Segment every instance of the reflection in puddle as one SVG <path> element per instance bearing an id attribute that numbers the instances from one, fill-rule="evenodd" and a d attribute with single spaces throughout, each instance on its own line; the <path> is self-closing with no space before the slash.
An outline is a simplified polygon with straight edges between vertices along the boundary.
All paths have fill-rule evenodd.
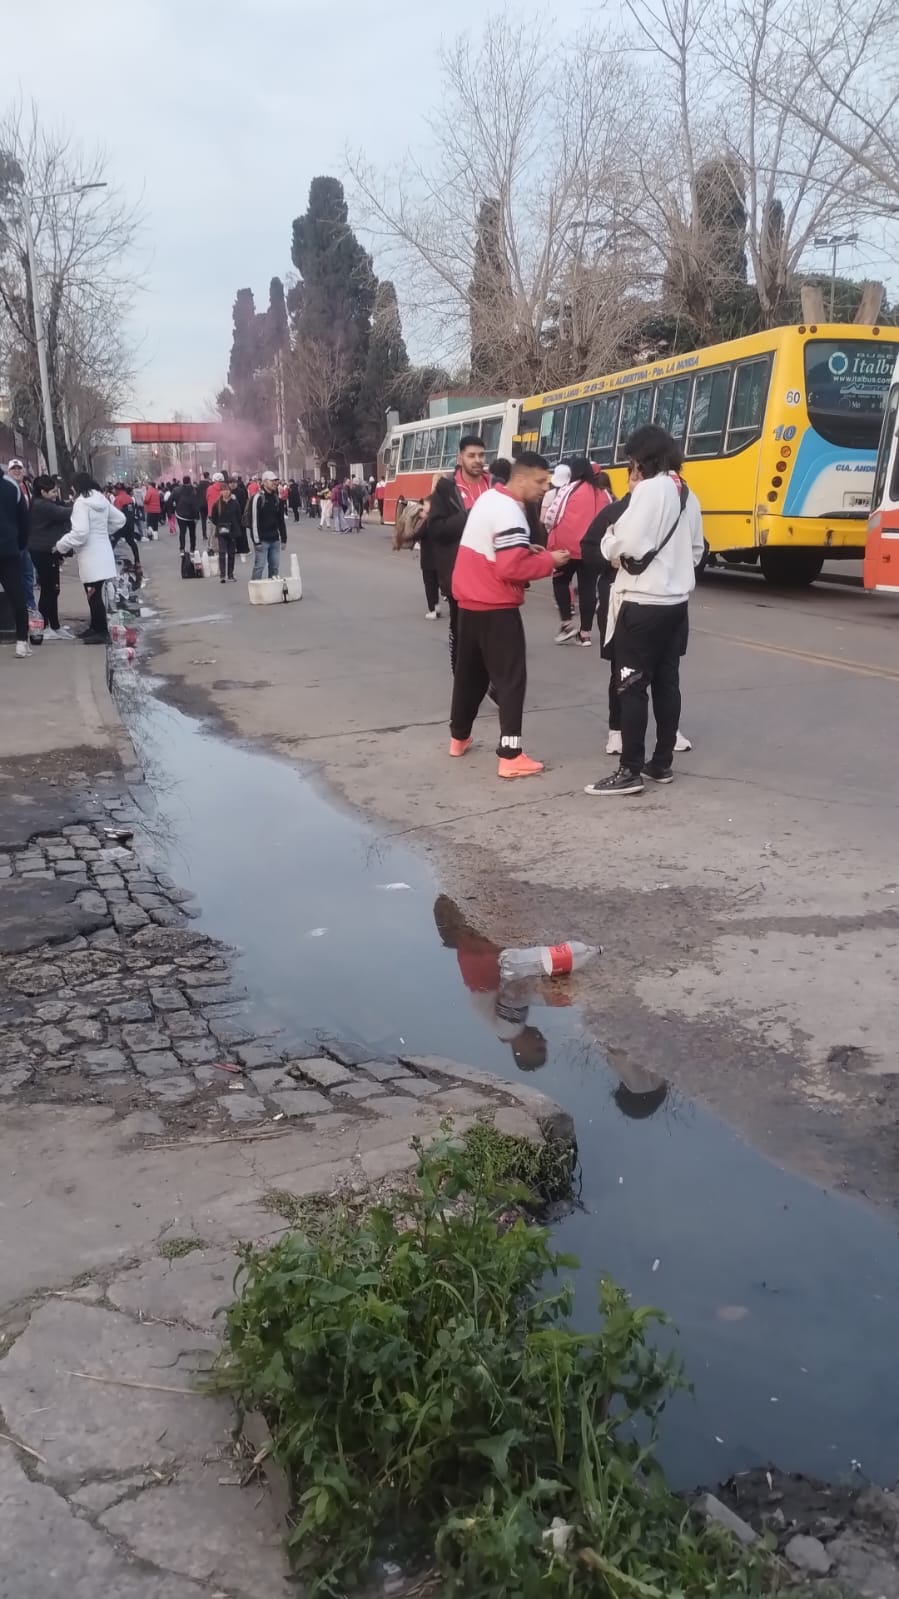
<path id="1" fill-rule="evenodd" d="M 662 1458 L 676 1485 L 715 1480 L 766 1461 L 834 1480 L 849 1474 L 854 1460 L 876 1481 L 895 1481 L 899 1414 L 895 1361 L 899 1323 L 899 1245 L 892 1224 L 771 1164 L 719 1121 L 626 1058 L 607 1059 L 571 999 L 578 984 L 541 979 L 521 992 L 500 987 L 498 950 L 477 932 L 477 917 L 442 894 L 423 861 L 324 797 L 290 765 L 222 741 L 151 697 L 133 695 L 125 706 L 156 799 L 149 825 L 172 876 L 198 894 L 202 929 L 242 950 L 237 969 L 250 990 L 284 1026 L 288 1043 L 326 1033 L 383 1052 L 438 1053 L 513 1078 L 525 1070 L 575 1117 L 583 1169 L 582 1205 L 557 1230 L 559 1246 L 581 1256 L 577 1314 L 583 1326 L 596 1319 L 594 1279 L 606 1271 L 625 1284 L 637 1301 L 659 1305 L 669 1314 L 696 1396 L 680 1396 L 665 1413 Z M 409 885 L 404 892 L 382 892 L 392 881 Z"/>

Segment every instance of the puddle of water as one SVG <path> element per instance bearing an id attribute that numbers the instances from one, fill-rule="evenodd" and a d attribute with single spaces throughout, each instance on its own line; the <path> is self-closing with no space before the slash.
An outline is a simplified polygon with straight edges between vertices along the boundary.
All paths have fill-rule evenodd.
<path id="1" fill-rule="evenodd" d="M 583 1260 L 576 1313 L 582 1326 L 595 1320 L 594 1280 L 603 1271 L 623 1282 L 637 1301 L 656 1304 L 671 1316 L 695 1394 L 678 1397 L 665 1414 L 662 1457 L 675 1486 L 714 1481 L 761 1462 L 837 1480 L 857 1470 L 887 1485 L 899 1477 L 899 1393 L 894 1376 L 899 1329 L 899 1242 L 889 1221 L 775 1167 L 710 1114 L 626 1065 L 614 1072 L 563 990 L 544 983 L 535 996 L 496 993 L 497 956 L 417 857 L 325 799 L 294 767 L 217 739 L 177 711 L 141 694 L 125 705 L 159 810 L 154 829 L 171 875 L 198 894 L 202 928 L 242 950 L 237 967 L 246 985 L 293 1034 L 313 1039 L 317 1030 L 383 1050 L 441 1053 L 514 1079 L 521 1072 L 574 1113 L 582 1158 L 584 1209 L 560 1224 L 557 1242 Z"/>

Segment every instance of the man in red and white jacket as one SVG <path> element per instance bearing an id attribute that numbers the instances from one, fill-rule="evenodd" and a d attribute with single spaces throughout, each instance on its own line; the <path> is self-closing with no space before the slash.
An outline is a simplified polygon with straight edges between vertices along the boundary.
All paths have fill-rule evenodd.
<path id="1" fill-rule="evenodd" d="M 548 463 L 535 452 L 523 452 L 513 464 L 508 484 L 486 491 L 475 502 L 465 524 L 452 576 L 453 595 L 458 605 L 458 650 L 452 699 L 450 756 L 461 757 L 470 749 L 472 725 L 491 682 L 499 709 L 498 775 L 505 779 L 535 775 L 543 770 L 543 764 L 530 759 L 522 750 L 522 726 L 526 681 L 526 645 L 520 612 L 527 583 L 550 575 L 571 558 L 567 550 L 547 551 L 532 544 L 524 505 L 541 502 L 549 481 Z"/>

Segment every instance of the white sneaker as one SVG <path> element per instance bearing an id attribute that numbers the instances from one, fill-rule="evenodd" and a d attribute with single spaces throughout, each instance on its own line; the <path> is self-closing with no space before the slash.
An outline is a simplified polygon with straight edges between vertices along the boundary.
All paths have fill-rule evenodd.
<path id="1" fill-rule="evenodd" d="M 74 639 L 75 635 L 68 627 L 63 626 L 58 631 L 48 627 L 44 629 L 44 639 L 47 641 L 68 641 Z"/>
<path id="2" fill-rule="evenodd" d="M 31 646 L 25 641 L 17 641 L 15 647 L 15 656 L 18 658 L 24 658 L 30 656 L 32 652 Z"/>
<path id="3" fill-rule="evenodd" d="M 425 620 L 434 620 L 438 619 L 439 613 L 435 608 L 434 610 L 430 610 L 425 613 Z"/>
<path id="4" fill-rule="evenodd" d="M 675 753 L 682 753 L 689 752 L 693 747 L 691 741 L 678 730 L 674 746 Z"/>
<path id="5" fill-rule="evenodd" d="M 573 622 L 569 623 L 563 623 L 554 639 L 554 643 L 558 645 L 562 645 L 578 638 L 578 632 Z"/>
<path id="6" fill-rule="evenodd" d="M 620 731 L 610 729 L 605 748 L 606 755 L 614 756 L 622 754 L 622 735 Z"/>

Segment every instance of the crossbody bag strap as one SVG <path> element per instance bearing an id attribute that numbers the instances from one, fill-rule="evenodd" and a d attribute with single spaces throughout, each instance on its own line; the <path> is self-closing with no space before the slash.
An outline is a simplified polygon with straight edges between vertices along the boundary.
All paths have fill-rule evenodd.
<path id="1" fill-rule="evenodd" d="M 621 566 L 632 576 L 640 575 L 647 570 L 650 565 L 673 537 L 679 525 L 686 506 L 689 493 L 689 489 L 685 483 L 681 482 L 679 494 L 679 507 L 677 516 L 671 528 L 657 547 L 640 558 L 621 556 Z"/>

